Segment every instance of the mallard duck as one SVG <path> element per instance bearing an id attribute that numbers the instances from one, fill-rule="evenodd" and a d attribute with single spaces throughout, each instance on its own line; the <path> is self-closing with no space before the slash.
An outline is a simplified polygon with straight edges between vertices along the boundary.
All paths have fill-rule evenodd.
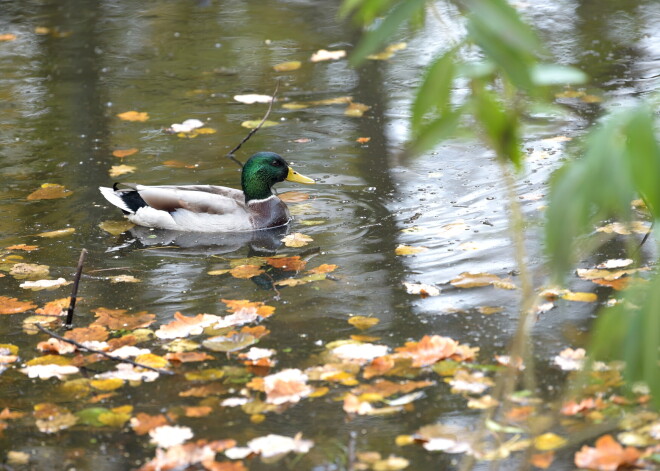
<path id="1" fill-rule="evenodd" d="M 137 225 L 155 228 L 193 232 L 229 232 L 248 231 L 271 228 L 287 224 L 291 218 L 286 204 L 271 192 L 274 184 L 285 180 L 309 184 L 315 183 L 313 179 L 302 175 L 293 170 L 281 156 L 272 152 L 260 152 L 253 155 L 244 165 L 241 177 L 242 191 L 227 187 L 207 185 L 159 186 L 147 186 L 136 184 L 123 184 L 126 188 L 118 189 L 116 183 L 113 188 L 103 187 L 99 188 L 105 198 L 124 212 L 126 218 Z"/>

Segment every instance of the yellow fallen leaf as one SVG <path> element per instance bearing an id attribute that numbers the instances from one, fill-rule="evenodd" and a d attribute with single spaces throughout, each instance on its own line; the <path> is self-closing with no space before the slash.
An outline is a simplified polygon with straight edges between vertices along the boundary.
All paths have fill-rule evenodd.
<path id="1" fill-rule="evenodd" d="M 149 118 L 149 114 L 145 112 L 131 111 L 121 113 L 116 115 L 122 120 L 129 121 L 135 121 L 142 122 L 147 121 Z"/>
<path id="2" fill-rule="evenodd" d="M 110 391 L 115 390 L 120 388 L 124 385 L 124 381 L 119 378 L 107 378 L 109 379 L 91 380 L 90 385 L 94 388 L 98 390 L 105 391 Z"/>
<path id="3" fill-rule="evenodd" d="M 77 230 L 74 228 L 67 228 L 63 229 L 52 231 L 45 232 L 36 234 L 36 236 L 46 238 L 52 238 L 63 237 L 74 233 Z"/>
<path id="4" fill-rule="evenodd" d="M 569 301 L 586 302 L 593 302 L 597 301 L 597 296 L 595 293 L 581 292 L 568 292 L 561 297 L 561 298 Z"/>
<path id="5" fill-rule="evenodd" d="M 248 279 L 261 274 L 265 271 L 261 269 L 259 265 L 241 265 L 233 268 L 229 271 L 232 276 L 236 278 L 244 279 Z"/>
<path id="6" fill-rule="evenodd" d="M 7 33 L 5 34 L 0 34 L 0 41 L 11 41 L 15 40 L 17 36 L 15 34 Z"/>
<path id="7" fill-rule="evenodd" d="M 241 123 L 241 126 L 249 129 L 253 129 L 257 127 L 261 121 L 262 120 L 248 120 Z M 265 120 L 261 127 L 264 128 L 275 126 L 276 126 L 280 123 L 273 121 L 269 120 Z"/>
<path id="8" fill-rule="evenodd" d="M 113 166 L 109 169 L 109 175 L 112 177 L 117 177 L 126 174 L 134 172 L 136 169 L 136 167 L 122 164 L 123 165 L 119 165 Z"/>
<path id="9" fill-rule="evenodd" d="M 278 64 L 274 65 L 273 68 L 276 72 L 287 72 L 296 70 L 300 68 L 302 64 L 300 61 L 287 61 L 289 62 L 285 62 Z"/>
<path id="10" fill-rule="evenodd" d="M 135 362 L 156 368 L 164 368 L 170 365 L 169 363 L 164 357 L 150 353 L 139 355 L 135 358 Z"/>
<path id="11" fill-rule="evenodd" d="M 416 246 L 418 247 L 401 244 L 395 248 L 395 255 L 411 255 L 426 251 L 429 249 L 426 247 L 420 246 Z"/>
<path id="12" fill-rule="evenodd" d="M 567 443 L 566 439 L 557 435 L 553 433 L 546 433 L 538 436 L 534 439 L 534 444 L 535 448 L 541 451 L 548 451 L 560 448 Z"/>
<path id="13" fill-rule="evenodd" d="M 228 273 L 232 270 L 228 269 L 220 269 L 216 270 L 212 270 L 206 273 L 209 275 L 214 276 L 223 275 Z"/>
<path id="14" fill-rule="evenodd" d="M 314 240 L 310 237 L 301 233 L 295 232 L 297 233 L 290 234 L 281 239 L 287 247 L 300 247 L 304 246 L 313 241 Z"/>
<path id="15" fill-rule="evenodd" d="M 379 53 L 367 56 L 368 59 L 375 60 L 386 60 L 392 57 L 397 51 L 406 49 L 407 45 L 405 42 L 403 42 L 388 45 L 384 50 Z"/>
<path id="16" fill-rule="evenodd" d="M 120 234 L 129 230 L 136 225 L 127 220 L 123 220 L 117 221 L 107 220 L 99 223 L 98 227 L 107 232 L 111 234 L 116 236 Z"/>
<path id="17" fill-rule="evenodd" d="M 397 446 L 406 446 L 415 443 L 415 438 L 411 435 L 400 435 L 395 438 L 395 442 Z"/>
<path id="18" fill-rule="evenodd" d="M 362 117 L 365 112 L 369 110 L 371 106 L 359 103 L 350 103 L 343 113 L 347 116 L 354 117 Z"/>
<path id="19" fill-rule="evenodd" d="M 378 324 L 379 323 L 379 319 L 375 317 L 358 316 L 354 316 L 348 319 L 348 323 L 360 330 L 365 330 Z"/>

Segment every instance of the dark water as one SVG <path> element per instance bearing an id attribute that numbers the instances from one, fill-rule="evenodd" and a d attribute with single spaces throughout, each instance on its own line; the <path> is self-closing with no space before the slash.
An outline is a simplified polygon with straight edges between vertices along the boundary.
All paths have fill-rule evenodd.
<path id="1" fill-rule="evenodd" d="M 350 314 L 378 317 L 381 323 L 366 332 L 392 348 L 430 333 L 444 335 L 481 348 L 479 359 L 485 363 L 505 351 L 517 317 L 517 292 L 486 287 L 468 290 L 448 289 L 439 296 L 424 299 L 406 293 L 403 281 L 443 285 L 462 272 L 489 272 L 516 281 L 500 170 L 489 153 L 473 141 L 450 141 L 421 157 L 402 159 L 410 100 L 422 69 L 436 51 L 461 34 L 453 15 L 440 3 L 419 34 L 403 33 L 395 39 L 409 44 L 388 61 L 370 61 L 356 71 L 343 60 L 312 64 L 308 58 L 319 49 L 349 49 L 358 35 L 337 18 L 338 2 L 248 1 L 164 2 L 0 1 L 0 33 L 16 34 L 16 40 L 0 42 L 0 228 L 2 248 L 16 243 L 39 244 L 40 251 L 22 254 L 26 262 L 50 265 L 51 276 L 70 279 L 81 248 L 89 250 L 78 315 L 83 326 L 94 320 L 90 308 L 102 307 L 152 311 L 164 323 L 176 312 L 224 314 L 221 298 L 264 301 L 278 309 L 265 323 L 271 332 L 258 346 L 278 349 L 279 368 L 305 368 L 332 342 L 359 333 L 346 322 Z M 270 94 L 280 79 L 280 101 L 307 101 L 346 96 L 372 107 L 362 118 L 345 116 L 342 104 L 289 111 L 276 104 L 270 117 L 280 125 L 260 130 L 238 153 L 242 161 L 258 150 L 276 151 L 320 184 L 310 188 L 284 183 L 279 190 L 305 190 L 311 199 L 289 205 L 297 219 L 290 228 L 315 239 L 306 249 L 281 249 L 277 252 L 292 255 L 314 246 L 309 266 L 337 264 L 334 279 L 281 289 L 280 296 L 252 281 L 206 275 L 252 253 L 242 241 L 223 241 L 215 247 L 149 248 L 130 234 L 111 236 L 97 226 L 103 221 L 121 219 L 96 190 L 112 183 L 109 167 L 123 163 L 136 167 L 135 172 L 117 179 L 148 184 L 191 183 L 239 186 L 239 168 L 224 157 L 248 132 L 240 123 L 262 117 L 267 105 L 244 105 L 233 100 L 234 94 Z M 584 91 L 602 99 L 591 104 L 577 99 L 558 99 L 564 113 L 540 113 L 524 134 L 529 160 L 517 187 L 526 217 L 530 265 L 539 283 L 544 280 L 540 228 L 548 178 L 564 159 L 573 158 L 573 141 L 552 140 L 559 135 L 577 139 L 606 111 L 658 94 L 660 42 L 657 33 L 660 8 L 654 1 L 595 1 L 524 3 L 518 7 L 542 34 L 548 50 L 562 63 L 578 66 L 593 77 Z M 457 455 L 432 454 L 415 447 L 394 448 L 394 436 L 411 433 L 428 423 L 470 423 L 477 415 L 439 379 L 440 386 L 428 389 L 413 411 L 390 416 L 349 418 L 332 395 L 302 402 L 255 425 L 238 409 L 217 410 L 211 417 L 181 422 L 192 427 L 196 438 L 235 438 L 240 442 L 269 433 L 293 436 L 299 431 L 316 443 L 314 450 L 297 465 L 290 460 L 269 466 L 253 460 L 249 469 L 343 469 L 351 431 L 358 451 L 394 452 L 411 460 L 411 469 L 450 469 Z M 29 418 L 0 436 L 0 449 L 34 452 L 31 469 L 51 469 L 52 460 L 64 464 L 56 469 L 132 469 L 154 455 L 147 439 L 130 431 L 112 432 L 75 427 L 51 436 L 38 432 Z M 560 302 L 558 308 L 541 318 L 533 330 L 539 374 L 550 386 L 562 376 L 549 359 L 576 340 L 563 338 L 562 331 L 584 332 L 594 313 L 593 304 Z M 13 369 L 0 375 L 0 407 L 31 411 L 35 403 L 59 400 L 52 392 L 57 380 L 29 380 Z M 180 378 L 165 378 L 133 389 L 107 407 L 133 403 L 136 412 L 156 413 L 188 402 L 178 397 Z M 22 334 L 22 314 L 0 318 L 0 343 L 17 343 L 23 361 L 38 355 L 35 340 Z M 35 292 L 20 290 L 18 281 L 9 276 L 0 279 L 0 294 L 38 303 L 69 295 L 69 288 Z M 161 130 L 189 118 L 201 119 L 218 132 L 187 140 Z M 69 198 L 28 202 L 25 197 L 43 183 L 59 183 L 74 191 Z M 400 244 L 428 246 L 429 250 L 414 256 L 395 256 L 394 248 Z M 123 122 L 115 115 L 130 110 L 149 112 L 149 121 Z M 53 239 L 36 238 L 33 233 L 75 227 L 74 235 Z M 143 280 L 140 284 L 110 283 L 104 275 L 131 274 Z M 278 73 L 271 66 L 296 59 L 304 63 L 298 71 Z M 135 147 L 139 152 L 122 160 L 112 155 L 113 149 Z M 503 307 L 501 312 L 486 316 L 477 311 L 482 306 Z M 196 168 L 173 168 L 163 163 L 174 159 Z M 461 231 L 446 234 L 444 226 L 461 221 Z M 49 34 L 34 34 L 37 27 L 51 28 Z M 371 137 L 367 144 L 356 143 L 358 137 Z M 594 289 L 577 282 L 575 290 Z"/>

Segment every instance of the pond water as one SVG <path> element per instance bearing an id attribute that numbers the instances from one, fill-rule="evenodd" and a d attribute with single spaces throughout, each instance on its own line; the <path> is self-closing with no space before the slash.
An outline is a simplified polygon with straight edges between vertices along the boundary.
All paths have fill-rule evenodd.
<path id="1" fill-rule="evenodd" d="M 312 63 L 308 58 L 319 49 L 350 49 L 359 35 L 338 17 L 339 2 L 271 1 L 96 2 L 27 0 L 20 2 L 0 1 L 0 34 L 15 34 L 15 40 L 0 41 L 0 222 L 1 246 L 36 244 L 40 249 L 10 260 L 49 265 L 51 278 L 72 278 L 81 248 L 89 250 L 82 281 L 76 323 L 89 325 L 98 307 L 155 313 L 159 324 L 170 322 L 177 311 L 189 316 L 201 313 L 227 314 L 221 299 L 260 300 L 277 309 L 263 324 L 271 331 L 258 346 L 277 350 L 275 371 L 319 365 L 327 344 L 363 333 L 392 348 L 427 335 L 443 335 L 480 349 L 479 361 L 492 364 L 494 354 L 503 354 L 516 325 L 518 292 L 492 287 L 457 289 L 446 284 L 463 272 L 487 272 L 517 283 L 501 175 L 493 156 L 473 140 L 451 140 L 419 158 L 403 157 L 410 101 L 424 65 L 460 31 L 455 14 L 440 3 L 420 33 L 404 32 L 392 40 L 408 43 L 389 60 L 373 60 L 354 70 L 345 59 Z M 272 279 L 290 272 L 245 279 L 207 273 L 232 267 L 261 252 L 257 244 L 220 236 L 210 244 L 191 243 L 172 234 L 127 232 L 116 237 L 98 227 L 105 220 L 121 220 L 121 213 L 102 198 L 97 188 L 118 180 L 154 184 L 214 184 L 239 187 L 240 168 L 223 156 L 247 135 L 241 122 L 261 119 L 268 105 L 239 103 L 232 98 L 240 94 L 272 94 L 279 79 L 279 93 L 269 119 L 279 125 L 260 129 L 236 154 L 241 161 L 260 150 L 277 151 L 300 172 L 318 180 L 315 187 L 281 183 L 278 192 L 304 192 L 308 199 L 288 204 L 296 219 L 287 232 L 301 232 L 314 240 L 303 248 L 275 247 L 276 254 L 308 258 L 307 269 L 330 263 L 338 266 L 328 279 L 272 290 Z M 527 219 L 527 250 L 538 283 L 544 281 L 540 226 L 549 176 L 571 153 L 573 142 L 605 111 L 657 93 L 660 41 L 657 34 L 660 6 L 654 1 L 602 2 L 581 1 L 527 2 L 517 7 L 542 35 L 547 48 L 562 63 L 579 67 L 592 77 L 584 92 L 598 99 L 559 98 L 564 115 L 541 115 L 528 126 L 524 144 L 530 158 L 516 188 Z M 305 457 L 267 465 L 257 458 L 245 463 L 249 469 L 345 469 L 352 449 L 404 456 L 415 470 L 454 469 L 461 455 L 430 453 L 417 446 L 395 448 L 394 438 L 435 422 L 472 424 L 480 412 L 466 408 L 466 400 L 433 374 L 435 385 L 403 412 L 382 416 L 349 416 L 342 408 L 343 388 L 296 404 L 255 424 L 241 409 L 215 406 L 211 416 L 179 420 L 192 428 L 195 438 L 247 440 L 270 433 L 292 436 L 300 432 L 316 445 Z M 0 436 L 0 449 L 32 452 L 31 464 L 17 469 L 79 469 L 135 469 L 155 455 L 147 436 L 137 436 L 130 430 L 78 426 L 53 434 L 39 433 L 32 419 L 23 419 Z M 540 318 L 533 330 L 541 394 L 551 398 L 563 375 L 550 360 L 566 346 L 579 346 L 595 312 L 595 303 L 559 302 L 557 308 Z M 133 405 L 134 411 L 152 414 L 200 403 L 198 398 L 181 398 L 183 372 L 203 367 L 192 362 L 176 369 L 178 374 L 136 387 L 125 386 L 101 406 Z M 56 380 L 30 380 L 12 367 L 0 375 L 0 407 L 31 412 L 36 403 L 55 402 L 74 412 L 90 405 L 60 399 Z M 23 334 L 23 314 L 0 317 L 0 344 L 17 344 L 23 362 L 40 355 L 34 345 L 47 337 Z M 0 294 L 42 304 L 68 295 L 70 287 L 34 292 L 18 288 L 22 281 L 8 275 L 0 279 Z M 289 109 L 282 104 L 348 97 L 371 108 L 360 117 L 345 114 L 346 103 Z M 162 130 L 192 117 L 217 132 L 186 139 Z M 61 184 L 74 193 L 66 198 L 32 201 L 25 198 L 44 183 Z M 444 289 L 440 296 L 423 298 L 406 292 L 403 282 L 428 283 Z M 362 333 L 347 322 L 352 315 L 378 317 L 379 323 Z M 235 357 L 217 353 L 203 368 L 242 365 Z M 406 257 L 394 254 L 398 244 L 428 247 L 427 251 Z M 147 122 L 123 121 L 116 115 L 131 110 L 149 113 Z M 40 238 L 34 234 L 73 227 L 76 232 L 61 238 Z M 108 170 L 121 163 L 135 168 L 130 174 L 112 178 Z M 106 277 L 124 274 L 140 278 L 140 283 L 111 283 Z M 301 60 L 298 71 L 275 72 L 273 65 Z M 139 151 L 124 158 L 113 157 L 113 150 L 133 148 Z M 618 255 L 619 246 L 613 243 L 602 259 Z M 573 279 L 575 291 L 595 290 Z M 161 341 L 145 344 L 159 354 Z M 601 300 L 609 295 L 605 288 L 595 291 Z M 484 307 L 502 308 L 487 316 Z"/>

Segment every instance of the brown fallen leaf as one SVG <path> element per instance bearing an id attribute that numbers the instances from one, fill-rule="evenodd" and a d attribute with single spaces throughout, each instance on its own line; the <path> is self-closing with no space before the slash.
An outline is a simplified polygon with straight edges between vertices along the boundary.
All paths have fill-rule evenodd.
<path id="1" fill-rule="evenodd" d="M 6 247 L 6 250 L 15 250 L 32 251 L 40 249 L 38 248 L 40 247 L 34 245 L 18 244 L 19 245 L 14 245 Z"/>
<path id="2" fill-rule="evenodd" d="M 65 309 L 67 309 L 70 303 L 70 297 L 67 297 L 54 300 L 49 302 L 42 308 L 37 309 L 34 313 L 42 315 L 61 316 L 65 315 L 66 313 Z M 77 298 L 77 301 L 79 302 L 84 298 Z"/>
<path id="3" fill-rule="evenodd" d="M 146 327 L 155 322 L 156 314 L 150 314 L 145 311 L 130 314 L 124 309 L 110 309 L 101 307 L 93 310 L 97 318 L 90 326 L 99 325 L 107 328 L 111 330 L 133 330 Z"/>
<path id="4" fill-rule="evenodd" d="M 307 261 L 300 258 L 300 256 L 293 256 L 291 257 L 287 257 L 269 258 L 266 260 L 267 264 L 285 271 L 299 271 L 305 268 Z"/>
<path id="5" fill-rule="evenodd" d="M 319 266 L 308 270 L 307 269 L 307 273 L 316 274 L 320 274 L 329 273 L 333 272 L 337 267 L 338 269 L 338 265 L 330 264 L 323 264 Z"/>
<path id="6" fill-rule="evenodd" d="M 134 154 L 138 152 L 138 148 L 131 148 L 129 149 L 117 149 L 112 152 L 112 155 L 119 158 L 123 158 Z"/>
<path id="7" fill-rule="evenodd" d="M 233 277 L 241 279 L 248 279 L 259 275 L 265 272 L 259 265 L 241 265 L 231 269 L 229 272 Z"/>
<path id="8" fill-rule="evenodd" d="M 148 414 L 140 412 L 134 417 L 130 419 L 130 426 L 137 435 L 144 435 L 153 429 L 163 425 L 167 425 L 169 422 L 166 416 L 162 414 L 152 416 Z"/>
<path id="9" fill-rule="evenodd" d="M 43 183 L 41 187 L 33 192 L 27 196 L 27 200 L 34 200 L 55 199 L 68 197 L 72 195 L 73 191 L 66 189 L 63 185 L 47 183 Z"/>
<path id="10" fill-rule="evenodd" d="M 76 328 L 69 331 L 65 333 L 64 337 L 68 339 L 74 340 L 78 342 L 95 341 L 104 341 L 108 339 L 109 333 L 106 328 L 100 325 L 91 324 L 90 327 L 84 328 Z"/>

